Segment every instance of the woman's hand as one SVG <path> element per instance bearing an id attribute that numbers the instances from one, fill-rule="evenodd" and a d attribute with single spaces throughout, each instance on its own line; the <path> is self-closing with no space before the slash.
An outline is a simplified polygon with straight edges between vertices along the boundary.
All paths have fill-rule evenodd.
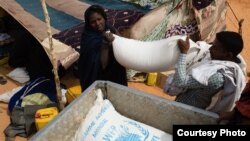
<path id="1" fill-rule="evenodd" d="M 114 38 L 113 34 L 110 32 L 104 32 L 103 35 L 106 41 L 109 41 L 107 42 L 112 43 L 114 39 Z"/>
<path id="2" fill-rule="evenodd" d="M 190 47 L 189 38 L 189 36 L 187 36 L 185 41 L 181 39 L 179 39 L 177 43 L 181 53 L 186 54 L 187 54 L 188 51 Z"/>

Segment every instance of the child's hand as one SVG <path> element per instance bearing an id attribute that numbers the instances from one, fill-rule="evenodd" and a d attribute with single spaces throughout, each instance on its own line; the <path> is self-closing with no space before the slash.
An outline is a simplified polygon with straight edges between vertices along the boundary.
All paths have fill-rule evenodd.
<path id="1" fill-rule="evenodd" d="M 187 54 L 188 51 L 190 47 L 189 38 L 189 36 L 187 36 L 185 41 L 181 39 L 179 39 L 177 43 L 179 47 L 181 53 L 186 54 Z"/>

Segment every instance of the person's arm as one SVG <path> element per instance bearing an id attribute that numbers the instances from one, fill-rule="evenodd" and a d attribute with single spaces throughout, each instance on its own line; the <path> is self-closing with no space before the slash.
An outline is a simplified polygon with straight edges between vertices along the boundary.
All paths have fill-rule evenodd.
<path id="1" fill-rule="evenodd" d="M 181 54 L 180 55 L 177 63 L 176 70 L 175 74 L 174 81 L 175 86 L 185 88 L 209 88 L 207 87 L 215 88 L 215 89 L 220 87 L 223 86 L 224 79 L 222 74 L 220 73 L 216 73 L 209 78 L 208 82 L 208 86 L 202 84 L 195 80 L 191 75 L 187 75 L 186 70 L 186 58 L 189 47 L 189 39 L 187 36 L 186 41 L 180 40 L 178 41 L 178 45 L 180 49 Z"/>
<path id="2" fill-rule="evenodd" d="M 102 41 L 101 54 L 101 61 L 102 67 L 104 70 L 107 66 L 109 61 L 109 53 L 111 46 L 112 48 L 112 43 L 114 39 L 114 37 L 112 33 L 108 32 L 108 34 L 106 31 L 104 34 L 103 32 L 104 40 Z"/>
<path id="3" fill-rule="evenodd" d="M 190 83 L 189 80 L 189 76 L 186 75 L 186 59 L 187 53 L 190 47 L 189 38 L 187 35 L 185 42 L 184 40 L 179 39 L 177 43 L 181 53 L 178 60 L 175 72 L 174 83 L 176 86 L 180 87 L 184 87 L 184 88 Z"/>
<path id="4" fill-rule="evenodd" d="M 175 86 L 185 88 L 207 88 L 209 87 L 217 89 L 218 88 L 222 86 L 223 86 L 224 81 L 224 77 L 223 77 L 222 73 L 216 73 L 211 76 L 208 81 L 208 85 L 207 86 L 200 83 L 196 80 L 190 75 L 187 75 L 186 70 L 186 54 L 180 54 L 180 56 L 177 64 L 176 71 L 174 79 L 174 82 Z"/>

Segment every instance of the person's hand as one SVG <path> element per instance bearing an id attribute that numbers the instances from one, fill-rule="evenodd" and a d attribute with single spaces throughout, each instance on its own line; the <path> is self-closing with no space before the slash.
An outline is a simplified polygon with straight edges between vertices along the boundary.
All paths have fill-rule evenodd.
<path id="1" fill-rule="evenodd" d="M 106 41 L 109 41 L 107 42 L 112 43 L 114 39 L 114 38 L 113 34 L 110 32 L 104 32 L 103 35 Z"/>
<path id="2" fill-rule="evenodd" d="M 190 47 L 189 36 L 187 36 L 185 41 L 181 39 L 179 39 L 177 43 L 181 53 L 186 54 L 187 54 L 188 51 Z"/>

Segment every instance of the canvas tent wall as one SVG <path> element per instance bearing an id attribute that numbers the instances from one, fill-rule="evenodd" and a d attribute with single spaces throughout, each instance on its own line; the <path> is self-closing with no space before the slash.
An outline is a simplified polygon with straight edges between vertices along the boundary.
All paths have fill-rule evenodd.
<path id="1" fill-rule="evenodd" d="M 1 0 L 0 3 L 1 8 L 2 8 L 15 19 L 25 28 L 31 33 L 32 33 L 37 40 L 41 42 L 41 41 L 47 37 L 47 29 L 46 24 L 32 15 L 26 11 L 14 0 Z M 52 27 L 52 33 L 56 33 L 60 31 Z"/>
<path id="2" fill-rule="evenodd" d="M 41 42 L 42 41 L 47 37 L 47 29 L 46 25 L 44 21 L 37 18 L 26 10 L 19 4 L 18 4 L 16 0 L 1 0 L 0 3 L 1 8 L 2 8 L 9 14 L 14 18 L 35 37 Z M 83 20 L 83 16 L 82 15 L 86 9 L 89 5 L 78 1 L 79 0 L 73 0 L 69 1 L 65 0 L 46 0 L 47 4 L 52 7 L 59 11 L 61 11 L 68 14 L 73 16 L 78 19 Z M 61 31 L 53 27 L 52 28 L 52 34 L 54 34 L 59 32 Z M 41 1 L 39 0 L 35 0 L 39 2 Z"/>
<path id="3" fill-rule="evenodd" d="M 68 31 L 64 32 L 60 32 L 60 30 L 56 27 L 67 22 L 71 22 L 71 20 L 78 20 L 80 25 L 83 20 L 83 14 L 85 10 L 90 6 L 90 5 L 78 0 L 46 0 L 47 7 L 53 10 L 50 14 L 52 29 L 52 34 L 56 36 L 53 37 L 63 36 L 64 38 L 59 41 L 54 41 L 54 47 L 61 46 L 63 43 L 65 48 L 59 47 L 61 50 L 58 51 L 57 59 L 64 63 L 64 60 L 72 62 L 67 62 L 65 64 L 66 68 L 73 62 L 76 61 L 79 56 L 75 51 L 72 51 L 72 48 L 79 46 L 79 42 L 81 33 L 83 28 L 83 24 L 81 24 L 78 29 L 73 31 L 69 29 L 70 31 L 74 32 L 74 35 L 70 34 L 70 35 L 64 36 Z M 45 46 L 45 51 L 48 46 L 48 41 L 46 38 L 48 37 L 46 24 L 42 21 L 44 21 L 43 16 L 41 19 L 41 8 L 40 4 L 40 0 L 28 1 L 30 0 L 0 0 L 0 6 L 14 18 L 26 29 L 43 45 Z M 108 17 L 108 22 L 120 30 L 127 28 L 136 22 L 140 17 L 144 15 L 144 13 L 131 10 L 126 11 L 117 5 L 119 10 L 105 9 L 107 13 Z M 54 11 L 59 11 L 56 13 L 63 14 L 73 17 L 68 19 L 66 22 L 64 18 L 60 23 L 59 21 L 58 23 L 53 25 L 53 18 L 60 20 L 61 17 L 55 17 L 59 15 L 53 16 Z M 72 44 L 68 44 L 65 40 L 69 40 L 69 36 L 71 36 L 76 43 L 73 47 Z M 61 60 L 63 55 L 65 56 L 69 56 L 71 58 L 65 58 L 61 61 Z M 32 7 L 32 5 L 36 6 L 40 6 L 40 7 Z M 64 52 L 66 49 L 68 54 Z M 130 5 L 125 6 L 130 8 Z M 40 12 L 40 15 L 36 14 Z M 65 53 L 62 55 L 62 52 Z"/>
<path id="4" fill-rule="evenodd" d="M 131 37 L 135 39 L 141 39 L 150 34 L 156 34 L 157 30 L 162 30 L 160 34 L 166 34 L 161 37 L 166 38 L 173 35 L 188 34 L 193 34 L 192 31 L 197 32 L 198 30 L 199 37 L 195 40 L 204 40 L 208 42 L 212 42 L 217 32 L 221 31 L 226 29 L 226 24 L 227 0 L 215 0 L 201 1 L 198 5 L 196 0 L 164 0 L 165 2 L 164 4 L 156 8 L 148 13 L 132 26 L 131 33 Z M 145 0 L 140 0 L 132 1 L 136 3 L 145 2 Z M 152 0 L 146 0 L 147 2 Z"/>
<path id="5" fill-rule="evenodd" d="M 51 57 L 46 48 L 50 47 L 49 46 L 46 40 L 48 36 L 47 31 L 47 27 L 43 19 L 40 19 L 35 16 L 21 5 L 17 2 L 24 2 L 26 1 L 12 0 L 1 0 L 0 3 L 0 7 L 3 9 L 18 22 L 37 39 L 37 41 L 43 45 L 50 59 Z M 66 15 L 67 14 L 70 16 L 74 15 L 73 17 L 79 21 L 80 22 L 76 24 L 79 24 L 82 20 L 82 16 L 81 16 L 89 5 L 78 1 L 78 0 L 69 1 L 65 0 L 46 0 L 47 4 L 58 11 L 61 11 L 61 13 Z M 79 55 L 75 50 L 68 46 L 58 41 L 54 40 L 55 53 L 57 54 L 57 60 L 61 60 L 59 61 L 67 63 L 62 65 L 67 68 L 72 64 L 72 63 L 78 59 Z M 55 34 L 60 32 L 61 31 L 52 26 L 52 28 L 51 26 L 52 34 Z M 41 7 L 40 0 L 35 0 L 37 1 L 32 1 L 38 3 L 40 7 L 36 9 L 42 10 L 41 9 Z M 35 11 L 35 12 L 39 13 L 37 12 L 43 13 L 43 11 Z M 68 59 L 67 56 L 71 56 Z M 36 8 L 35 6 L 33 9 Z M 64 61 L 67 60 L 67 62 Z"/>
<path id="6" fill-rule="evenodd" d="M 197 20 L 200 33 L 202 40 L 212 41 L 214 36 L 216 32 L 225 29 L 226 0 L 213 0 L 213 3 L 207 7 L 195 11 L 195 17 Z M 0 6 L 4 9 L 28 30 L 40 43 L 44 41 L 47 36 L 47 28 L 44 22 L 35 17 L 30 13 L 28 12 L 20 5 L 16 2 L 21 1 L 21 0 L 0 0 Z M 85 0 L 46 0 L 48 6 L 53 8 L 57 10 L 72 16 L 77 19 L 83 20 L 83 14 L 86 9 L 89 5 L 82 2 Z M 156 26 L 158 25 L 153 23 L 156 21 L 162 21 L 159 18 L 164 18 L 164 16 L 153 16 L 159 20 L 150 19 L 149 17 L 155 14 L 158 9 L 154 9 L 138 21 L 134 25 L 131 30 L 132 31 L 130 37 L 134 38 L 136 34 L 140 34 L 145 37 L 149 32 L 150 27 L 153 28 L 152 24 Z M 170 15 L 171 22 L 166 26 L 169 30 L 174 22 L 175 17 Z M 62 33 L 54 27 L 52 30 L 52 34 L 56 35 Z M 175 3 L 181 0 L 168 0 L 167 0 L 168 3 Z M 160 12 L 162 13 L 167 12 L 164 6 L 159 8 L 164 11 Z M 59 40 L 64 43 L 69 38 L 66 38 Z M 211 15 L 206 17 L 205 18 L 203 13 L 207 13 Z M 137 14 L 136 20 L 138 19 L 143 15 Z M 186 2 L 193 2 L 193 0 L 182 0 Z M 73 38 L 80 39 L 79 34 Z M 32 2 L 27 0 L 22 0 L 23 1 Z M 186 4 L 181 6 L 183 7 L 187 5 Z M 61 51 L 58 52 L 59 56 Z M 134 21 L 130 23 L 132 25 Z M 64 56 L 70 56 L 69 54 Z M 77 43 L 79 46 L 79 41 Z M 77 56 L 73 54 L 72 56 Z M 77 59 L 76 59 L 71 62 L 73 62 Z M 65 64 L 68 66 L 68 63 Z M 37 1 L 41 0 L 34 0 Z M 69 52 L 72 53 L 72 51 Z"/>

